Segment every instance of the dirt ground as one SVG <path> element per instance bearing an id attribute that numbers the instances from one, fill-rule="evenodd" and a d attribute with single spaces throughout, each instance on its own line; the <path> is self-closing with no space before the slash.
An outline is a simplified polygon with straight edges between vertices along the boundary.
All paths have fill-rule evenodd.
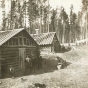
<path id="1" fill-rule="evenodd" d="M 65 60 L 71 63 L 67 68 L 63 69 L 55 70 L 50 72 L 39 74 L 30 75 L 21 77 L 17 77 L 13 79 L 12 78 L 0 79 L 1 83 L 0 81 L 0 88 L 37 88 L 35 87 L 34 87 L 34 83 L 38 83 L 45 84 L 46 86 L 46 88 L 88 88 L 88 45 L 86 45 L 84 46 L 76 47 L 76 49 L 65 53 L 60 53 L 55 55 L 59 56 Z M 23 80 L 21 79 L 22 77 L 23 79 Z M 41 88 L 43 88 L 42 86 Z"/>

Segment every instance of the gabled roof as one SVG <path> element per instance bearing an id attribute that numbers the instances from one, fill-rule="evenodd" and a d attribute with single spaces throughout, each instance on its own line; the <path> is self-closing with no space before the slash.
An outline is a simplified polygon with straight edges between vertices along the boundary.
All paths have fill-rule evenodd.
<path id="1" fill-rule="evenodd" d="M 24 30 L 27 31 L 23 28 L 19 29 L 17 29 L 5 31 L 0 31 L 0 46 L 10 39 L 11 38 L 20 32 Z M 29 34 L 29 33 L 28 32 L 28 34 Z M 34 39 L 33 38 L 33 40 L 34 40 Z"/>
<path id="2" fill-rule="evenodd" d="M 54 32 L 51 32 L 47 33 L 43 33 L 36 35 L 38 34 L 31 34 L 31 35 L 37 43 L 39 45 L 47 45 L 52 44 L 53 40 L 54 37 L 56 33 Z"/>

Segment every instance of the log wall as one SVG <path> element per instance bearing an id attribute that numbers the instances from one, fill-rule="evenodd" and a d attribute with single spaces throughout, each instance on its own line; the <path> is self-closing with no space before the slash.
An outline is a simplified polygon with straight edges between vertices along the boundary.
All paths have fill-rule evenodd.
<path id="1" fill-rule="evenodd" d="M 1 51 L 1 53 L 2 65 L 9 66 L 7 65 L 11 65 L 15 68 L 13 69 L 18 69 L 19 67 L 19 49 L 17 48 L 2 48 Z"/>
<path id="2" fill-rule="evenodd" d="M 1 48 L 1 56 L 2 62 L 2 66 L 5 66 L 7 70 L 7 67 L 10 65 L 12 65 L 14 68 L 15 73 L 16 71 L 25 70 L 21 68 L 20 65 L 20 60 L 19 53 L 19 49 L 22 49 L 20 48 L 15 48 L 17 47 L 13 48 L 9 47 L 11 48 Z M 36 56 L 38 51 L 38 47 L 25 47 L 26 53 L 25 52 L 25 57 L 24 60 L 28 54 L 30 57 L 31 55 L 32 54 Z M 25 62 L 24 61 L 24 63 L 25 63 Z M 0 72 L 1 72 L 1 71 L 0 70 Z M 1 74 L 0 73 L 0 75 L 1 75 Z"/>

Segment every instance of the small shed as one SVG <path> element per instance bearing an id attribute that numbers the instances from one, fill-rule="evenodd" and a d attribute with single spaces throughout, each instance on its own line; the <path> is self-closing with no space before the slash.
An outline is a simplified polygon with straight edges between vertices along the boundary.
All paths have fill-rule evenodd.
<path id="1" fill-rule="evenodd" d="M 25 59 L 27 55 L 32 56 L 30 55 L 35 55 L 36 57 L 38 50 L 39 50 L 38 45 L 35 41 L 30 35 L 24 28 L 20 28 L 22 29 L 17 29 L 5 31 L 0 31 L 0 59 L 2 60 L 1 67 L 2 71 L 1 69 L 1 74 L 5 73 L 6 69 L 7 69 L 8 65 L 12 65 L 14 67 L 14 71 L 24 70 L 25 68 Z"/>
<path id="2" fill-rule="evenodd" d="M 49 32 L 47 33 L 35 34 L 31 34 L 31 36 L 32 36 L 39 46 L 41 53 L 42 51 L 47 52 L 59 52 L 60 50 L 60 46 L 61 48 L 60 43 L 57 37 L 56 32 Z"/>

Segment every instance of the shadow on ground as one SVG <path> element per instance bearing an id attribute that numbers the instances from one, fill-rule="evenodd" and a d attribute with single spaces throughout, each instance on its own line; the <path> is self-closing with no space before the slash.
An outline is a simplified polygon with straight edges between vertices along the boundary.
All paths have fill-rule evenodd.
<path id="1" fill-rule="evenodd" d="M 69 51 L 73 49 L 73 47 L 69 45 L 70 46 L 66 46 L 62 45 L 60 50 L 59 53 L 64 53 Z"/>
<path id="2" fill-rule="evenodd" d="M 42 63 L 42 68 L 38 69 L 37 66 L 35 71 L 32 70 L 28 72 L 24 71 L 19 71 L 15 73 L 13 73 L 15 77 L 21 77 L 27 75 L 36 75 L 45 73 L 52 72 L 56 70 L 58 70 L 58 65 L 62 65 L 60 67 L 60 69 L 64 69 L 72 63 L 68 62 L 67 61 L 62 59 L 63 58 L 57 57 L 58 58 L 54 57 L 51 57 L 47 58 L 43 58 Z M 13 76 L 8 73 L 6 73 L 5 76 L 1 77 L 4 78 L 9 78 L 7 77 L 11 78 Z"/>
<path id="3" fill-rule="evenodd" d="M 58 58 L 52 57 L 48 57 L 50 58 L 43 58 L 42 64 L 42 68 L 40 69 L 36 69 L 35 72 L 31 72 L 30 75 L 34 75 L 32 74 L 36 75 L 45 73 L 54 72 L 55 70 L 59 70 L 58 69 L 59 62 L 61 64 L 60 69 L 64 69 L 68 67 L 66 66 L 68 66 L 72 63 L 66 61 L 66 60 L 61 59 L 63 58 L 57 57 Z"/>

